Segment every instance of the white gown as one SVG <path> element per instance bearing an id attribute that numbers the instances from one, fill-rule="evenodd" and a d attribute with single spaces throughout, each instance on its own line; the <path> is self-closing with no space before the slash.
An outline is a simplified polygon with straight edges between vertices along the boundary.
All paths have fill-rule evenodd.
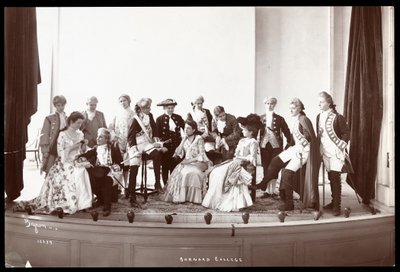
<path id="1" fill-rule="evenodd" d="M 248 207 L 253 205 L 248 186 L 251 182 L 252 178 L 251 174 L 248 172 L 240 165 L 241 161 L 236 158 L 239 157 L 245 157 L 251 163 L 256 166 L 258 143 L 254 138 L 245 138 L 240 140 L 235 151 L 235 157 L 233 160 L 226 161 L 216 166 L 211 172 L 209 178 L 209 188 L 203 200 L 202 205 L 205 207 L 228 212 L 233 211 L 237 211 L 242 208 Z"/>
<path id="2" fill-rule="evenodd" d="M 71 137 L 66 131 L 61 131 L 57 140 L 57 148 L 58 156 L 54 165 L 50 168 L 40 192 L 39 196 L 32 200 L 28 201 L 23 201 L 17 204 L 16 210 L 24 210 L 25 206 L 29 204 L 35 213 L 44 213 L 48 214 L 54 211 L 59 207 L 63 208 L 64 213 L 73 214 L 80 210 L 92 207 L 92 193 L 89 176 L 85 167 L 76 163 L 74 160 L 76 155 L 79 154 L 79 149 L 71 149 L 72 145 L 84 139 L 84 135 L 81 131 L 77 131 L 75 137 Z"/>

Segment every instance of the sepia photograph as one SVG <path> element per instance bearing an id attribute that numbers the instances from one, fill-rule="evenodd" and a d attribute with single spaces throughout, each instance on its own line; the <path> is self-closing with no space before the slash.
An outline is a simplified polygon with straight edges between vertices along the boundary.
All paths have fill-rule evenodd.
<path id="1" fill-rule="evenodd" d="M 138 7 L 4 6 L 4 233 L 5 267 L 277 267 L 395 267 L 395 183 L 394 6 L 146 6 Z"/>

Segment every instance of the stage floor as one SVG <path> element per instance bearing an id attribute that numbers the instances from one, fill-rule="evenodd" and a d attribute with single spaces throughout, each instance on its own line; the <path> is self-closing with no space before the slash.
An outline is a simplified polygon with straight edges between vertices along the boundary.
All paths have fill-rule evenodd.
<path id="1" fill-rule="evenodd" d="M 94 266 L 113 267 L 150 267 L 241 266 L 351 266 L 385 266 L 394 264 L 394 209 L 390 210 L 384 209 L 373 216 L 367 206 L 359 204 L 353 190 L 343 181 L 342 208 L 350 207 L 352 212 L 349 218 L 332 216 L 331 212 L 325 211 L 318 221 L 314 221 L 314 214 L 309 210 L 289 212 L 284 223 L 279 222 L 276 206 L 278 201 L 271 199 L 261 199 L 262 192 L 258 192 L 256 203 L 248 209 L 250 213 L 250 219 L 248 225 L 243 223 L 241 211 L 226 213 L 208 209 L 196 204 L 173 204 L 160 201 L 158 195 L 151 196 L 141 209 L 135 208 L 135 219 L 133 223 L 128 222 L 126 212 L 132 209 L 128 200 L 122 196 L 113 206 L 111 215 L 103 218 L 100 207 L 99 221 L 93 222 L 89 211 L 81 212 L 60 219 L 55 215 L 28 215 L 22 212 L 13 213 L 12 207 L 8 207 L 5 213 L 5 230 L 6 258 L 11 266 L 24 266 L 28 262 L 34 267 L 90 267 Z M 34 162 L 27 161 L 24 169 L 25 187 L 19 200 L 28 200 L 38 196 L 43 180 Z M 211 212 L 213 216 L 211 224 L 205 224 L 204 217 L 205 212 Z M 164 215 L 173 213 L 173 224 L 166 224 Z M 326 202 L 330 201 L 329 183 L 325 187 Z M 208 262 L 197 261 L 200 257 Z M 19 261 L 15 261 L 15 256 L 20 257 Z M 322 184 L 320 188 L 322 204 Z M 239 260 L 238 264 L 230 260 Z M 260 166 L 257 173 L 261 173 Z"/>
<path id="2" fill-rule="evenodd" d="M 164 220 L 164 215 L 175 213 L 178 215 L 187 215 L 185 216 L 174 216 L 178 218 L 188 217 L 183 222 L 191 221 L 204 220 L 205 219 L 196 219 L 199 215 L 203 216 L 207 211 L 223 222 L 231 216 L 230 220 L 236 217 L 240 217 L 242 211 L 238 212 L 222 212 L 206 208 L 198 204 L 188 203 L 179 204 L 169 203 L 160 200 L 161 195 L 150 195 L 148 199 L 147 203 L 143 203 L 143 198 L 139 196 L 138 200 L 141 204 L 141 208 L 131 208 L 128 200 L 121 194 L 117 203 L 112 203 L 112 212 L 110 216 L 106 217 L 102 217 L 102 208 L 97 208 L 101 220 L 126 220 L 126 214 L 129 210 L 133 210 L 138 216 L 137 219 L 141 218 L 152 221 Z M 24 188 L 21 193 L 21 195 L 16 201 L 32 199 L 38 195 L 44 179 L 44 175 L 40 175 L 40 172 L 36 165 L 35 161 L 28 157 L 24 163 Z M 273 198 L 260 198 L 264 193 L 258 189 L 255 203 L 251 207 L 244 209 L 252 214 L 250 222 L 267 221 L 266 217 L 275 217 L 278 212 L 278 200 Z M 359 204 L 354 191 L 344 180 L 345 176 L 342 174 L 342 210 L 346 207 L 350 207 L 352 211 L 352 215 L 364 215 L 370 213 L 369 207 Z M 299 201 L 295 201 L 295 210 L 288 213 L 289 215 L 288 220 L 312 219 L 313 215 L 311 210 L 299 211 Z M 90 218 L 90 212 L 94 209 L 90 209 L 85 212 L 79 212 L 67 217 L 80 218 Z M 325 183 L 325 205 L 331 201 L 331 193 L 329 184 Z M 151 186 L 154 182 L 153 169 L 148 169 L 148 184 Z M 320 203 L 323 204 L 323 197 L 322 174 L 321 172 L 320 181 Z M 262 177 L 262 166 L 257 166 L 257 182 L 261 181 Z M 323 217 L 328 218 L 333 217 L 331 211 L 327 211 L 323 210 Z M 10 206 L 7 211 L 12 212 Z M 325 182 L 329 182 L 326 177 Z"/>

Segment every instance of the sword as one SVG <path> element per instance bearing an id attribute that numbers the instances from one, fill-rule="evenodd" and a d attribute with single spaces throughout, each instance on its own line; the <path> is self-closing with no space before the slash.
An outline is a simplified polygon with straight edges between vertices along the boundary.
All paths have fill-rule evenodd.
<path id="1" fill-rule="evenodd" d="M 123 164 L 129 161 L 134 158 L 138 158 L 135 156 L 131 156 L 133 157 L 128 157 L 128 158 L 121 162 L 121 164 Z M 172 142 L 172 139 L 168 139 L 168 140 L 162 142 L 158 142 L 156 143 L 161 143 L 162 145 L 168 143 Z M 155 148 L 156 147 L 153 147 L 149 148 L 145 150 L 144 150 L 141 152 L 139 153 L 143 153 L 151 150 Z"/>

